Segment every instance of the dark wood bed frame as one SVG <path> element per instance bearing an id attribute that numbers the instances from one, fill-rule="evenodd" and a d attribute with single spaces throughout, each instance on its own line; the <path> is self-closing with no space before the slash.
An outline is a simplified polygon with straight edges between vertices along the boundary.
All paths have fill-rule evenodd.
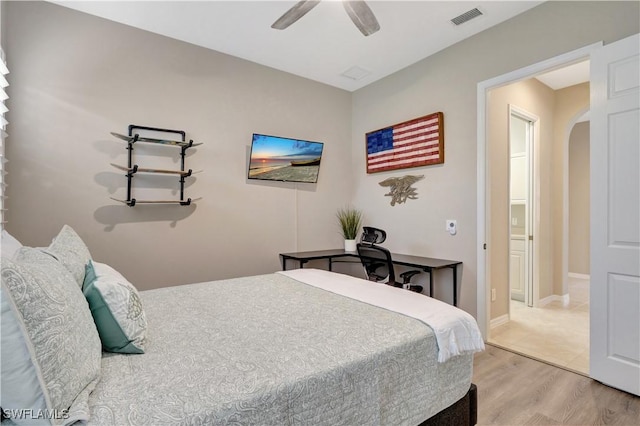
<path id="1" fill-rule="evenodd" d="M 443 410 L 425 421 L 418 426 L 475 426 L 477 422 L 477 390 L 476 385 L 472 383 L 469 390 L 466 395 L 452 405 Z M 0 409 L 0 419 L 5 420 L 4 411 Z"/>
<path id="2" fill-rule="evenodd" d="M 466 395 L 452 405 L 436 414 L 419 425 L 420 426 L 474 426 L 477 422 L 477 389 L 476 385 L 472 383 L 469 390 Z"/>

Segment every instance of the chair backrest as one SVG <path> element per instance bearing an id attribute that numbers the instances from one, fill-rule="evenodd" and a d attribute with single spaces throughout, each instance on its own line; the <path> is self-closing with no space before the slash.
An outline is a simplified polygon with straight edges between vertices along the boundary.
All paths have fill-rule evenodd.
<path id="1" fill-rule="evenodd" d="M 395 275 L 392 261 L 391 254 L 386 248 L 379 246 L 366 243 L 357 243 L 357 249 L 358 253 L 368 279 L 385 283 L 395 283 Z"/>
<path id="2" fill-rule="evenodd" d="M 363 232 L 361 238 L 361 242 L 365 243 L 374 244 L 380 244 L 386 240 L 386 232 L 383 230 L 378 228 L 363 226 Z"/>

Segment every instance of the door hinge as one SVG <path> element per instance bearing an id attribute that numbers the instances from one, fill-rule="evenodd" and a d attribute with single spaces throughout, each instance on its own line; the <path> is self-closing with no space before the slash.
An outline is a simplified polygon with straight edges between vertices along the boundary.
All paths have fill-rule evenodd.
<path id="1" fill-rule="evenodd" d="M 487 245 L 485 242 L 483 245 L 483 249 L 486 250 L 487 249 Z"/>

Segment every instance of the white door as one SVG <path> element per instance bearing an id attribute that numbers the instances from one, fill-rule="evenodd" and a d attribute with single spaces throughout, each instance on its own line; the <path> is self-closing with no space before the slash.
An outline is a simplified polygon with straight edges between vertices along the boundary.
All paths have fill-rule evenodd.
<path id="1" fill-rule="evenodd" d="M 510 104 L 509 136 L 510 156 L 510 260 L 510 293 L 511 299 L 524 302 L 529 307 L 533 306 L 533 264 L 532 260 L 533 248 L 533 204 L 532 189 L 534 129 L 534 122 L 538 119 L 531 114 Z M 514 250 L 519 251 L 520 258 L 519 269 L 517 273 L 511 269 L 515 267 Z M 511 281 L 515 276 L 521 279 Z"/>
<path id="2" fill-rule="evenodd" d="M 591 61 L 591 256 L 590 325 L 591 341 L 590 358 L 590 377 L 606 384 L 640 396 L 640 34 L 603 47 L 592 54 Z"/>

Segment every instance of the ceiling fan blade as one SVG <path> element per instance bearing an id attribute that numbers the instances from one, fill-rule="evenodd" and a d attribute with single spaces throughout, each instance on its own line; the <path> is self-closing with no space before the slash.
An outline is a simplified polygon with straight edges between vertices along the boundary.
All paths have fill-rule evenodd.
<path id="1" fill-rule="evenodd" d="M 356 1 L 343 1 L 343 5 L 347 13 L 353 22 L 363 35 L 368 36 L 376 32 L 380 29 L 380 25 L 368 5 L 362 0 Z"/>
<path id="2" fill-rule="evenodd" d="M 317 5 L 321 0 L 304 0 L 300 1 L 291 8 L 286 12 L 277 20 L 271 25 L 271 28 L 282 30 L 285 29 L 298 20 L 302 17 Z"/>

